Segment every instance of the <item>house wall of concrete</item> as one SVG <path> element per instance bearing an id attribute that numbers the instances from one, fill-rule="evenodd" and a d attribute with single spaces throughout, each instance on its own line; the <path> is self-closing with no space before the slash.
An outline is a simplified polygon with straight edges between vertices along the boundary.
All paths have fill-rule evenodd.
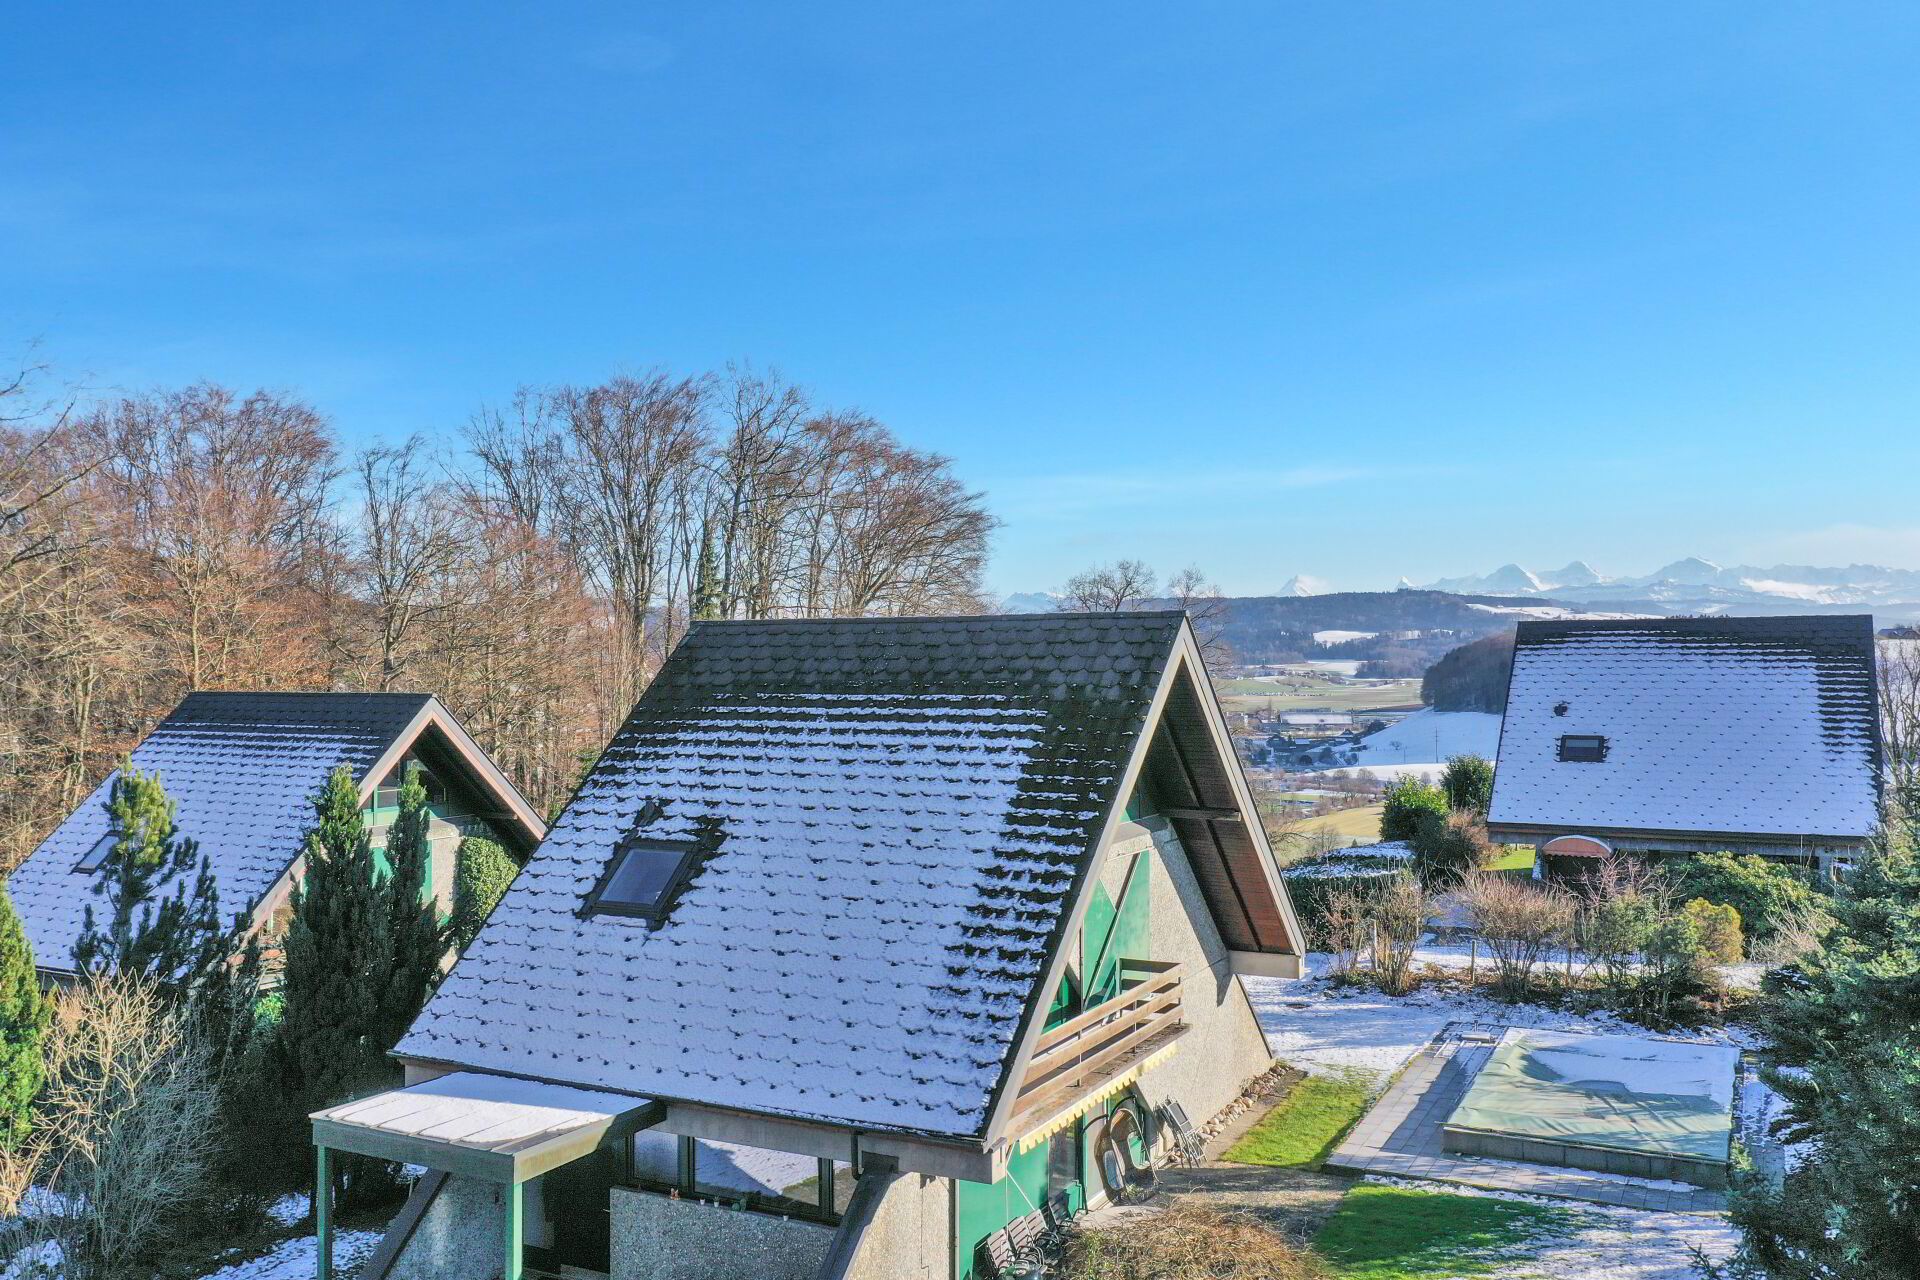
<path id="1" fill-rule="evenodd" d="M 1151 955 L 1139 958 L 1183 964 L 1182 1014 L 1190 1028 L 1172 1057 L 1144 1074 L 1139 1090 L 1149 1106 L 1157 1107 L 1168 1099 L 1177 1100 L 1195 1125 L 1202 1125 L 1236 1098 L 1247 1083 L 1271 1067 L 1273 1060 L 1245 991 L 1232 971 L 1230 952 L 1214 923 L 1203 893 L 1177 837 L 1165 822 L 1149 817 L 1143 824 L 1148 830 L 1116 843 L 1103 875 L 1116 892 L 1133 851 L 1150 842 L 1153 847 L 1151 899 Z"/>
<path id="2" fill-rule="evenodd" d="M 505 1213 L 503 1186 L 467 1178 L 449 1177 L 421 1219 L 391 1268 L 381 1280 L 495 1280 L 503 1274 Z"/>
<path id="3" fill-rule="evenodd" d="M 894 1180 L 880 1204 L 845 1275 L 845 1280 L 946 1280 L 951 1271 L 951 1236 L 952 1180 L 906 1172 Z"/>
<path id="4" fill-rule="evenodd" d="M 833 1227 L 744 1210 L 729 1209 L 688 1199 L 617 1187 L 611 1190 L 612 1280 L 814 1280 L 832 1243 Z"/>

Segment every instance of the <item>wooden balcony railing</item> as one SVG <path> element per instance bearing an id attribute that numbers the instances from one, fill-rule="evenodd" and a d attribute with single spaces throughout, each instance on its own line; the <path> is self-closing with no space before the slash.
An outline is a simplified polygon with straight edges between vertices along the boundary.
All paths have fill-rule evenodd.
<path id="1" fill-rule="evenodd" d="M 1011 1130 L 1016 1135 L 1042 1125 L 1089 1094 L 1094 1094 L 1184 1034 L 1180 964 L 1130 961 L 1123 963 L 1123 981 L 1132 981 L 1120 994 L 1073 1017 L 1041 1035 L 1014 1102 Z"/>

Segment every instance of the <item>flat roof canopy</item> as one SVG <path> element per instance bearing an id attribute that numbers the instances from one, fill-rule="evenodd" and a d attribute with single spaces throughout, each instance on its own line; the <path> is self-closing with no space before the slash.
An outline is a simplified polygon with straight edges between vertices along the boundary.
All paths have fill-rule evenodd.
<path id="1" fill-rule="evenodd" d="M 591 1153 L 604 1142 L 645 1129 L 665 1116 L 664 1104 L 642 1097 L 570 1087 L 482 1073 L 460 1072 L 312 1113 L 313 1141 L 317 1147 L 409 1163 L 505 1184 L 520 1183 Z"/>

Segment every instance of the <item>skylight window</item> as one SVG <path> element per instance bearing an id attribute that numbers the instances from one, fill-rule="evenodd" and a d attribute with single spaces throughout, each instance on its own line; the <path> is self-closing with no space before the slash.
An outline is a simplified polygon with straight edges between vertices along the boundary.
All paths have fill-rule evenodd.
<path id="1" fill-rule="evenodd" d="M 74 868 L 76 872 L 89 873 L 99 870 L 119 839 L 118 833 L 110 831 L 99 839 L 81 858 Z"/>
<path id="2" fill-rule="evenodd" d="M 695 868 L 699 846 L 691 841 L 652 839 L 632 835 L 616 847 L 614 859 L 588 903 L 585 914 L 605 914 L 641 917 L 657 923 L 664 919 Z"/>
<path id="3" fill-rule="evenodd" d="M 1609 748 L 1607 737 L 1598 735 L 1564 735 L 1559 738 L 1559 761 L 1566 762 L 1598 763 L 1605 761 Z"/>

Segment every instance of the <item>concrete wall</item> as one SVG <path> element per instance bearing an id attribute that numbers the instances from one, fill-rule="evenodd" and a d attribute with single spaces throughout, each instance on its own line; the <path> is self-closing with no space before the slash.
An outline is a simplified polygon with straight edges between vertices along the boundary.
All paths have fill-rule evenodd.
<path id="1" fill-rule="evenodd" d="M 813 1280 L 831 1246 L 834 1230 L 824 1225 L 618 1187 L 611 1191 L 613 1280 Z"/>
<path id="2" fill-rule="evenodd" d="M 1202 1125 L 1235 1099 L 1247 1083 L 1274 1063 L 1248 998 L 1231 968 L 1230 954 L 1213 921 L 1206 900 L 1177 837 L 1163 820 L 1146 819 L 1151 836 L 1132 827 L 1133 836 L 1117 840 L 1102 876 L 1110 891 L 1117 893 L 1133 851 L 1151 840 L 1155 850 L 1151 891 L 1151 953 L 1145 959 L 1183 964 L 1182 1013 L 1190 1027 L 1175 1055 L 1143 1076 L 1139 1089 L 1149 1106 L 1156 1107 L 1170 1098 L 1179 1101 L 1194 1125 Z"/>
<path id="3" fill-rule="evenodd" d="M 456 1177 L 450 1178 L 428 1208 L 385 1280 L 497 1280 L 503 1273 L 505 1212 L 503 1187 L 492 1183 Z"/>
<path id="4" fill-rule="evenodd" d="M 952 1192 L 950 1180 L 906 1172 L 893 1181 L 867 1230 L 845 1280 L 946 1280 L 952 1268 L 951 1214 Z"/>

